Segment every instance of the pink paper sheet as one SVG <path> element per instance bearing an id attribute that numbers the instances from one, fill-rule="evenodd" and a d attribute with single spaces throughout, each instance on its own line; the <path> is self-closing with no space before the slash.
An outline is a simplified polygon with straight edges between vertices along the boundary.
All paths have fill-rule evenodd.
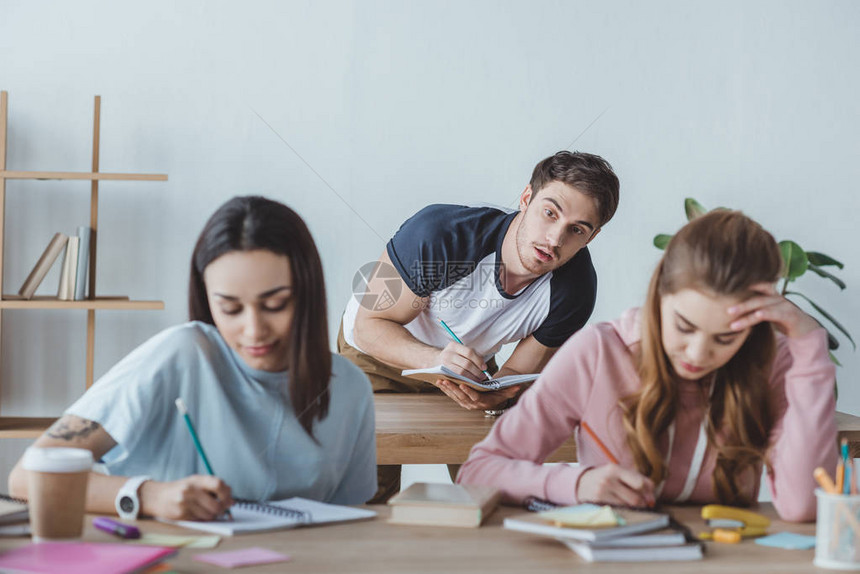
<path id="1" fill-rule="evenodd" d="M 195 555 L 193 560 L 213 564 L 227 568 L 232 568 L 251 565 L 289 561 L 292 557 L 271 550 L 259 547 L 254 547 L 234 551 L 216 552 Z"/>

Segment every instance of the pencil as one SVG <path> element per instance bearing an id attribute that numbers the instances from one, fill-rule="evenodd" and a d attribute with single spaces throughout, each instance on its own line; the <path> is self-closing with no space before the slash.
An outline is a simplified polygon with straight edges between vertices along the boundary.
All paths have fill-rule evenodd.
<path id="1" fill-rule="evenodd" d="M 200 442 L 186 407 L 182 398 L 178 398 L 174 401 L 178 411 L 184 420 L 191 436 L 196 449 L 201 457 L 208 473 L 214 477 L 215 474 Z M 228 508 L 224 513 L 232 520 L 232 514 Z"/>
<path id="2" fill-rule="evenodd" d="M 844 489 L 845 470 L 843 461 L 839 460 L 837 464 L 836 472 L 835 493 L 843 493 Z"/>
<path id="3" fill-rule="evenodd" d="M 600 439 L 591 428 L 585 421 L 581 421 L 580 426 L 591 438 L 600 449 L 613 464 L 619 464 L 618 460 Z"/>
<path id="4" fill-rule="evenodd" d="M 817 467 L 814 471 L 813 475 L 815 479 L 826 493 L 831 494 L 838 494 L 836 486 L 826 470 L 822 467 Z"/>
<path id="5" fill-rule="evenodd" d="M 461 345 L 465 345 L 462 341 L 450 328 L 443 319 L 439 319 L 440 324 L 444 328 L 454 341 Z M 492 380 L 492 377 L 487 370 L 482 370 L 488 380 Z"/>

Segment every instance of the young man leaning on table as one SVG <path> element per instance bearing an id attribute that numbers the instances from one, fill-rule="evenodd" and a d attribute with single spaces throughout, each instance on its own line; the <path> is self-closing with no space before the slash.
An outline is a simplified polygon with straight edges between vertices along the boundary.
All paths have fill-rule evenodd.
<path id="1" fill-rule="evenodd" d="M 379 258 L 362 300 L 352 296 L 346 308 L 338 341 L 339 352 L 359 366 L 370 378 L 375 392 L 413 393 L 442 391 L 465 409 L 503 409 L 511 404 L 523 386 L 482 393 L 442 378 L 431 384 L 401 376 L 401 370 L 443 365 L 457 373 L 478 381 L 486 378 L 484 371 L 496 371 L 493 357 L 503 344 L 517 342 L 514 352 L 496 374 L 500 376 L 539 372 L 563 342 L 586 323 L 593 309 L 596 295 L 596 276 L 587 246 L 616 212 L 620 183 L 608 162 L 596 155 L 562 151 L 539 162 L 520 197 L 519 210 L 509 213 L 494 208 L 431 204 L 402 224 Z M 400 489 L 400 465 L 378 466 L 379 490 L 371 502 L 384 502 Z M 444 321 L 463 343 L 454 342 L 439 321 Z"/>

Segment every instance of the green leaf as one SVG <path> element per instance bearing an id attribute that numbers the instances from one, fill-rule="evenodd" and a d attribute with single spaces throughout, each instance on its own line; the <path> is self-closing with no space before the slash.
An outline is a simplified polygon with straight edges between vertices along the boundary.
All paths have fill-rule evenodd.
<path id="1" fill-rule="evenodd" d="M 696 218 L 707 213 L 708 210 L 701 205 L 698 201 L 692 198 L 685 198 L 685 210 L 688 221 L 691 221 Z"/>
<path id="2" fill-rule="evenodd" d="M 814 264 L 810 260 L 809 264 L 808 269 L 813 272 L 824 278 L 830 279 L 832 281 L 843 290 L 846 288 L 846 284 L 842 280 L 830 273 L 822 269 L 818 266 Z"/>
<path id="3" fill-rule="evenodd" d="M 784 240 L 779 243 L 779 245 L 785 266 L 784 275 L 789 282 L 793 281 L 805 273 L 809 265 L 809 261 L 806 254 L 798 244 L 789 240 Z"/>
<path id="4" fill-rule="evenodd" d="M 672 235 L 662 234 L 658 234 L 653 238 L 653 243 L 655 247 L 661 250 L 665 250 L 665 249 L 669 242 L 672 238 Z"/>
<path id="5" fill-rule="evenodd" d="M 845 328 L 838 321 L 809 298 L 801 293 L 792 291 L 788 291 L 786 294 L 796 295 L 804 299 L 819 313 L 829 321 L 846 336 L 856 351 L 856 344 L 851 336 Z"/>
<path id="6" fill-rule="evenodd" d="M 823 266 L 836 266 L 840 269 L 844 269 L 844 264 L 823 253 L 811 251 L 807 251 L 807 255 L 810 263 L 820 267 Z"/>
<path id="7" fill-rule="evenodd" d="M 835 355 L 831 352 L 829 352 L 829 355 L 832 362 L 836 365 L 840 367 L 842 367 L 842 365 L 838 360 Z"/>

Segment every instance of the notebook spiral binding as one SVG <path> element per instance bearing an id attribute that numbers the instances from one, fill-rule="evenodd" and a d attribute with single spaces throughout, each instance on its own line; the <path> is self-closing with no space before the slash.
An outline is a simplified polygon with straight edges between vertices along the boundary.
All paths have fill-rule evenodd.
<path id="1" fill-rule="evenodd" d="M 552 510 L 558 508 L 558 505 L 546 500 L 535 497 L 527 497 L 522 505 L 530 512 L 540 512 Z"/>
<path id="2" fill-rule="evenodd" d="M 238 506 L 245 509 L 281 517 L 294 519 L 304 524 L 308 524 L 312 522 L 313 518 L 310 512 L 302 511 L 286 507 L 279 506 L 260 501 L 234 498 L 234 505 Z"/>
<path id="3" fill-rule="evenodd" d="M 28 502 L 27 500 L 10 496 L 6 494 L 0 493 L 0 500 L 19 503 L 23 504 L 27 504 Z"/>

